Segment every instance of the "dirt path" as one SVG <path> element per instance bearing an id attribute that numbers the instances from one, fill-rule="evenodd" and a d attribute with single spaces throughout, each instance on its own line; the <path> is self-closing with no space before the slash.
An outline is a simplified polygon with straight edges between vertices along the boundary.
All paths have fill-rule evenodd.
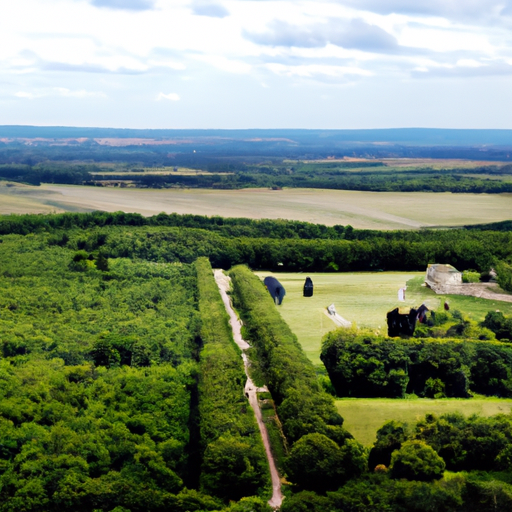
<path id="1" fill-rule="evenodd" d="M 447 295 L 451 294 L 458 295 L 473 296 L 478 298 L 482 298 L 492 300 L 508 302 L 512 302 L 512 294 L 500 293 L 501 290 L 497 283 L 467 283 L 459 285 L 437 285 L 429 282 L 429 286 L 436 294 Z"/>
<path id="2" fill-rule="evenodd" d="M 258 402 L 257 392 L 269 391 L 265 388 L 260 388 L 256 387 L 250 378 L 248 372 L 248 360 L 244 351 L 251 346 L 242 338 L 241 331 L 241 323 L 232 307 L 230 299 L 227 293 L 230 287 L 230 278 L 224 274 L 222 270 L 216 269 L 214 272 L 215 279 L 220 291 L 223 302 L 230 318 L 230 324 L 232 328 L 234 340 L 241 350 L 247 379 L 245 386 L 245 393 L 255 414 L 262 438 L 269 465 L 271 476 L 273 492 L 272 496 L 268 503 L 272 507 L 276 509 L 280 507 L 283 499 L 280 477 L 276 467 L 274 459 L 270 449 L 270 444 L 267 429 L 262 417 L 261 411 Z"/>

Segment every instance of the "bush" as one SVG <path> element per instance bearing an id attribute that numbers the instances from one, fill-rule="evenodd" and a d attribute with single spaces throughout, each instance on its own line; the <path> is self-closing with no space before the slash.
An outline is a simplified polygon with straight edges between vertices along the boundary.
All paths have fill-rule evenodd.
<path id="1" fill-rule="evenodd" d="M 476 271 L 469 270 L 465 270 L 462 275 L 462 279 L 463 283 L 476 283 L 480 282 L 480 273 Z"/>
<path id="2" fill-rule="evenodd" d="M 404 478 L 409 480 L 430 481 L 441 478 L 443 475 L 446 465 L 442 458 L 437 454 L 433 448 L 421 441 L 410 441 L 403 444 L 401 448 L 392 454 L 391 465 L 391 476 L 397 479 Z"/>

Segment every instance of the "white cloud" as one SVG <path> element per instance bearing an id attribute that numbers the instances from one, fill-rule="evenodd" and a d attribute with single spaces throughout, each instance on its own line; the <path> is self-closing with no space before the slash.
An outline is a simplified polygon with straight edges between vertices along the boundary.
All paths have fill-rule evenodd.
<path id="1" fill-rule="evenodd" d="M 45 97 L 56 97 L 79 98 L 104 98 L 108 96 L 104 92 L 92 91 L 88 91 L 84 89 L 78 90 L 73 90 L 63 87 L 52 87 L 54 88 L 43 89 L 30 92 L 24 91 L 16 92 L 14 95 L 19 98 L 28 99 L 33 99 Z"/>
<path id="2" fill-rule="evenodd" d="M 181 99 L 179 95 L 176 93 L 169 93 L 167 94 L 160 92 L 157 97 L 157 101 L 164 99 L 172 101 L 178 101 Z"/>
<path id="3" fill-rule="evenodd" d="M 43 118 L 32 121 L 50 125 L 65 111 L 79 123 L 116 125 L 122 119 L 129 119 L 132 126 L 170 121 L 157 100 L 180 101 L 178 93 L 157 93 L 187 81 L 187 106 L 196 105 L 197 115 L 172 119 L 178 126 L 235 122 L 251 125 L 255 119 L 283 122 L 298 103 L 311 102 L 311 116 L 304 118 L 321 126 L 321 117 L 330 114 L 314 107 L 329 83 L 334 103 L 337 90 L 346 94 L 348 81 L 361 87 L 350 88 L 354 104 L 368 105 L 368 98 L 383 98 L 382 109 L 386 110 L 385 88 L 397 97 L 395 110 L 407 109 L 403 87 L 411 87 L 407 97 L 414 98 L 417 89 L 421 104 L 441 104 L 437 96 L 445 89 L 455 90 L 458 102 L 474 105 L 484 94 L 504 104 L 503 94 L 494 93 L 512 85 L 511 0 L 141 0 L 17 0 L 3 4 L 0 22 L 0 75 L 2 79 L 2 117 L 8 108 L 5 98 L 12 102 L 10 123 L 16 124 L 16 116 L 38 111 Z M 237 106 L 254 106 L 254 117 L 223 116 L 237 100 Z M 489 94 L 473 84 L 484 78 Z M 434 81 L 428 77 L 439 78 L 444 88 L 434 91 Z M 24 113 L 19 102 L 43 97 L 49 101 L 25 101 Z M 490 109 L 505 117 L 505 108 Z M 380 115 L 376 102 L 371 114 Z"/>
<path id="4" fill-rule="evenodd" d="M 112 9 L 129 10 L 139 11 L 153 9 L 155 2 L 152 0 L 90 0 L 91 4 L 97 7 L 104 7 Z"/>
<path id="5" fill-rule="evenodd" d="M 223 18 L 229 15 L 229 11 L 222 5 L 218 3 L 202 0 L 197 0 L 192 3 L 192 12 L 197 15 L 210 17 L 217 18 Z"/>

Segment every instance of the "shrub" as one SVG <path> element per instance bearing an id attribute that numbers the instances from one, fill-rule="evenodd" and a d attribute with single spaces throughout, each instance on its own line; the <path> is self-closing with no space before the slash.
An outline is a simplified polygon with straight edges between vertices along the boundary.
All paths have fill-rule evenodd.
<path id="1" fill-rule="evenodd" d="M 401 448 L 392 454 L 391 465 L 391 476 L 398 479 L 403 478 L 410 480 L 429 481 L 442 478 L 446 465 L 442 458 L 437 454 L 433 448 L 421 441 L 410 441 L 403 444 Z"/>

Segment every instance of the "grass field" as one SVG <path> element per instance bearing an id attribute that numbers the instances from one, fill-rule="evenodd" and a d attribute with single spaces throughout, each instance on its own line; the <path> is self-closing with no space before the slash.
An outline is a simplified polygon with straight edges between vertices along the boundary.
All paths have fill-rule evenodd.
<path id="1" fill-rule="evenodd" d="M 368 327 L 387 333 L 386 313 L 400 305 L 416 307 L 424 303 L 431 309 L 437 309 L 446 298 L 451 308 L 460 310 L 476 321 L 482 321 L 488 311 L 499 309 L 506 315 L 512 315 L 512 303 L 508 303 L 465 296 L 439 296 L 428 288 L 421 286 L 424 280 L 425 273 L 395 272 L 367 273 L 283 273 L 255 272 L 261 279 L 272 274 L 282 283 L 286 290 L 286 295 L 279 311 L 297 337 L 308 357 L 316 364 L 321 364 L 319 357 L 321 346 L 321 340 L 325 333 L 338 327 L 324 312 L 327 306 L 334 302 L 338 314 L 360 327 Z M 314 282 L 314 296 L 309 298 L 303 298 L 302 293 L 304 281 L 308 274 Z M 406 302 L 398 303 L 398 289 L 407 284 Z"/>
<path id="2" fill-rule="evenodd" d="M 416 422 L 421 419 L 428 413 L 439 415 L 456 412 L 469 416 L 473 414 L 478 414 L 482 416 L 490 416 L 501 413 L 509 414 L 512 410 L 512 399 L 486 398 L 473 398 L 471 399 L 415 399 L 411 400 L 391 399 L 340 399 L 336 400 L 338 411 L 345 420 L 344 427 L 360 442 L 366 446 L 370 446 L 375 442 L 377 430 L 386 422 L 393 419 L 406 422 L 412 426 Z"/>
<path id="3" fill-rule="evenodd" d="M 512 194 L 504 194 L 396 193 L 309 189 L 287 189 L 276 191 L 265 189 L 219 190 L 177 189 L 145 189 L 88 187 L 65 185 L 43 185 L 39 187 L 18 186 L 10 187 L 0 184 L 0 213 L 54 211 L 88 211 L 95 210 L 137 212 L 147 216 L 164 212 L 188 213 L 232 217 L 262 218 L 299 220 L 329 225 L 340 224 L 360 228 L 383 229 L 412 229 L 431 226 L 447 226 L 500 221 L 512 218 Z"/>

